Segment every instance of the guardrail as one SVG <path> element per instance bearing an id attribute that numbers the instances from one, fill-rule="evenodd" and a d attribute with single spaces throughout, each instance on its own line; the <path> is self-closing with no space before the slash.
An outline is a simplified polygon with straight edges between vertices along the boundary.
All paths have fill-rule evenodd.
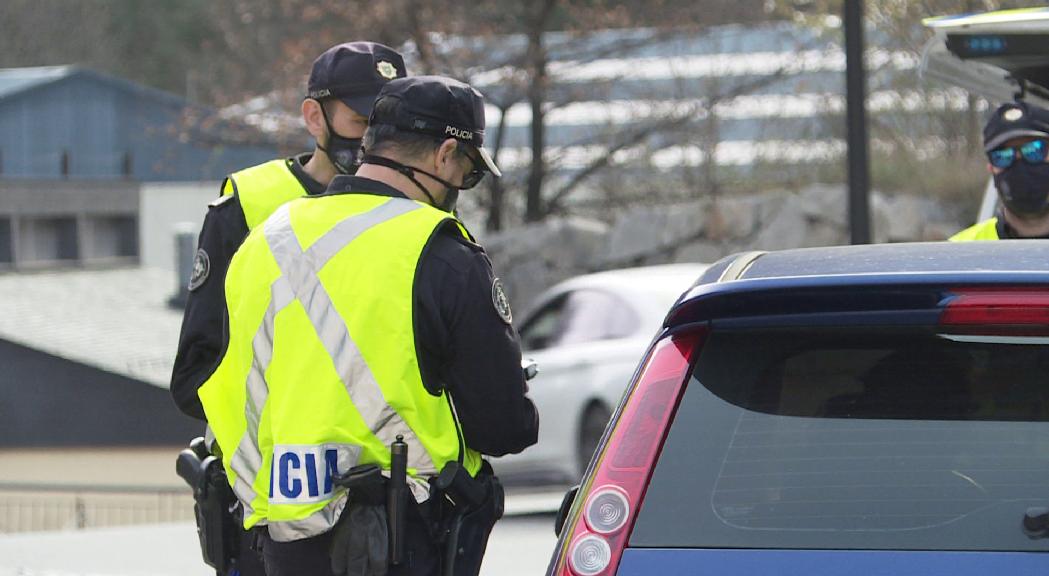
<path id="1" fill-rule="evenodd" d="M 0 483 L 0 533 L 72 530 L 100 527 L 181 522 L 192 522 L 194 517 L 192 495 L 187 487 L 151 487 L 143 486 Z"/>

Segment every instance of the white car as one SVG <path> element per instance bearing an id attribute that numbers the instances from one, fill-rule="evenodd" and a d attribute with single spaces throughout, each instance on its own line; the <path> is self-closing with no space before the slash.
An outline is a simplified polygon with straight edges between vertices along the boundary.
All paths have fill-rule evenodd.
<path id="1" fill-rule="evenodd" d="M 689 289 L 707 267 L 702 264 L 676 264 L 609 271 L 576 277 L 558 284 L 541 295 L 521 325 L 520 333 L 524 357 L 538 362 L 539 374 L 529 382 L 529 395 L 536 405 L 540 420 L 538 443 L 519 454 L 507 456 L 493 460 L 494 471 L 505 481 L 513 483 L 574 483 L 581 477 L 610 417 L 646 348 L 662 323 L 665 313 L 681 293 Z"/>

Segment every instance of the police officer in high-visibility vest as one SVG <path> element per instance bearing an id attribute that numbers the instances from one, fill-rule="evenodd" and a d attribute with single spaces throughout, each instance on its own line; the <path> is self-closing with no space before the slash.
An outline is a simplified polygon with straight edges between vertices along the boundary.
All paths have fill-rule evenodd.
<path id="1" fill-rule="evenodd" d="M 994 113 L 984 129 L 984 144 L 993 178 L 1001 205 L 996 216 L 976 224 L 952 236 L 951 241 L 1049 238 L 1049 111 L 1021 101 L 1001 105 Z"/>
<path id="2" fill-rule="evenodd" d="M 357 168 L 362 137 L 376 96 L 383 85 L 393 79 L 406 76 L 402 55 L 387 46 L 370 42 L 350 42 L 331 47 L 314 61 L 301 110 L 306 128 L 317 142 L 314 152 L 268 162 L 232 174 L 223 182 L 221 196 L 211 203 L 200 233 L 170 389 L 177 405 L 184 413 L 199 419 L 205 418 L 196 391 L 213 369 L 221 353 L 223 324 L 225 317 L 222 283 L 230 259 L 249 231 L 259 225 L 281 204 L 304 195 L 321 195 L 336 174 L 352 174 Z"/>
<path id="3" fill-rule="evenodd" d="M 487 173 L 501 174 L 484 147 L 484 105 L 482 96 L 470 86 L 445 77 L 423 76 L 392 80 L 379 93 L 364 140 L 363 163 L 355 176 L 336 176 L 326 193 L 283 204 L 264 224 L 253 229 L 231 263 L 224 285 L 229 312 L 228 340 L 222 360 L 198 393 L 222 453 L 230 484 L 245 510 L 245 527 L 259 531 L 267 575 L 442 574 L 477 574 L 493 522 L 501 515 L 501 490 L 482 456 L 519 452 L 537 441 L 538 417 L 521 372 L 521 354 L 508 301 L 485 253 L 453 214 L 459 191 L 474 187 Z M 404 518 L 404 555 L 396 562 L 387 543 L 394 521 L 373 498 L 343 482 L 376 467 L 392 482 L 391 445 L 406 444 L 410 504 Z M 469 505 L 443 489 L 440 479 L 449 470 L 458 471 L 484 495 Z M 449 529 L 447 517 L 462 520 Z M 446 546 L 454 531 L 458 544 Z"/>
<path id="4" fill-rule="evenodd" d="M 361 141 L 376 96 L 383 85 L 392 79 L 406 76 L 402 55 L 387 46 L 370 42 L 351 42 L 332 47 L 314 60 L 301 110 L 306 128 L 317 142 L 314 152 L 276 160 L 242 170 L 227 177 L 221 188 L 221 196 L 211 203 L 200 233 L 170 388 L 178 408 L 190 416 L 204 420 L 204 413 L 197 396 L 198 389 L 218 363 L 223 343 L 223 326 L 226 316 L 223 289 L 223 279 L 232 256 L 250 230 L 258 226 L 281 204 L 304 195 L 321 195 L 335 175 L 355 172 L 358 164 Z M 242 576 L 262 575 L 261 561 L 252 550 L 252 534 L 242 533 L 239 543 L 235 543 L 235 570 Z"/>

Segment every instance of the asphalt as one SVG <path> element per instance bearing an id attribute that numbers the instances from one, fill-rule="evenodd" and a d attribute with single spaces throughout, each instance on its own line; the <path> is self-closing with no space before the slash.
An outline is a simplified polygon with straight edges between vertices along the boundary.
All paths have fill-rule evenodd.
<path id="1" fill-rule="evenodd" d="M 211 576 L 215 573 L 201 561 L 194 525 L 187 523 L 68 531 L 0 535 L 0 576 Z M 563 496 L 560 491 L 531 491 L 507 495 L 506 517 L 498 523 L 492 534 L 481 572 L 481 576 L 541 576 L 545 571 L 556 540 L 553 530 L 554 514 Z"/>

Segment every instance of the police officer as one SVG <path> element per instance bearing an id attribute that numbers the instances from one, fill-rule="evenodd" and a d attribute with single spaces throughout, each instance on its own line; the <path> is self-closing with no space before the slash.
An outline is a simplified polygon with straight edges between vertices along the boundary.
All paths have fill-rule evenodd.
<path id="1" fill-rule="evenodd" d="M 1042 238 L 1049 238 L 1049 142 L 1049 111 L 1019 101 L 1002 105 L 994 113 L 984 129 L 983 137 L 991 171 L 1001 204 L 996 216 L 974 225 L 954 235 L 950 240 L 959 241 Z"/>
<path id="2" fill-rule="evenodd" d="M 223 278 L 232 256 L 249 231 L 259 225 L 281 204 L 304 195 L 322 194 L 335 174 L 352 174 L 357 168 L 362 137 L 378 91 L 387 81 L 406 76 L 402 55 L 387 46 L 370 42 L 352 42 L 331 47 L 314 61 L 307 85 L 307 93 L 301 107 L 304 123 L 316 142 L 315 152 L 272 161 L 234 173 L 223 182 L 221 197 L 211 203 L 200 234 L 170 389 L 177 405 L 184 413 L 199 419 L 205 418 L 196 392 L 214 367 L 221 353 L 224 314 Z"/>
<path id="3" fill-rule="evenodd" d="M 426 76 L 393 80 L 380 91 L 365 138 L 363 163 L 355 176 L 336 176 L 325 194 L 298 199 L 278 208 L 263 226 L 253 229 L 233 260 L 225 280 L 229 311 L 228 341 L 220 364 L 200 389 L 200 398 L 219 445 L 230 482 L 246 512 L 245 525 L 260 531 L 267 575 L 437 574 L 451 556 L 455 574 L 477 574 L 490 530 L 501 513 L 501 492 L 482 456 L 517 452 L 537 441 L 538 417 L 521 373 L 521 354 L 508 302 L 485 254 L 453 214 L 459 191 L 474 187 L 486 174 L 501 175 L 484 148 L 484 107 L 482 95 L 468 85 L 444 77 Z M 400 436 L 407 445 L 410 503 L 405 519 L 403 563 L 387 565 L 385 542 L 393 520 L 339 486 L 348 472 L 375 464 L 390 473 L 390 446 Z M 449 469 L 464 470 L 470 482 L 483 487 L 483 503 L 465 508 L 433 479 Z M 448 547 L 446 518 L 463 516 L 457 547 Z"/>
<path id="4" fill-rule="evenodd" d="M 301 196 L 322 194 L 335 175 L 355 172 L 358 164 L 361 141 L 374 100 L 380 88 L 391 79 L 406 76 L 402 55 L 387 46 L 370 42 L 351 42 L 332 47 L 314 60 L 301 110 L 304 123 L 316 142 L 315 152 L 272 161 L 234 173 L 224 180 L 221 196 L 211 203 L 200 234 L 170 389 L 178 407 L 189 416 L 204 420 L 204 413 L 197 395 L 198 388 L 214 368 L 220 357 L 225 309 L 223 279 L 233 254 L 251 229 L 257 227 L 282 203 Z M 262 566 L 256 554 L 250 550 L 254 539 L 246 532 L 241 534 L 235 568 L 243 576 L 262 574 Z"/>

